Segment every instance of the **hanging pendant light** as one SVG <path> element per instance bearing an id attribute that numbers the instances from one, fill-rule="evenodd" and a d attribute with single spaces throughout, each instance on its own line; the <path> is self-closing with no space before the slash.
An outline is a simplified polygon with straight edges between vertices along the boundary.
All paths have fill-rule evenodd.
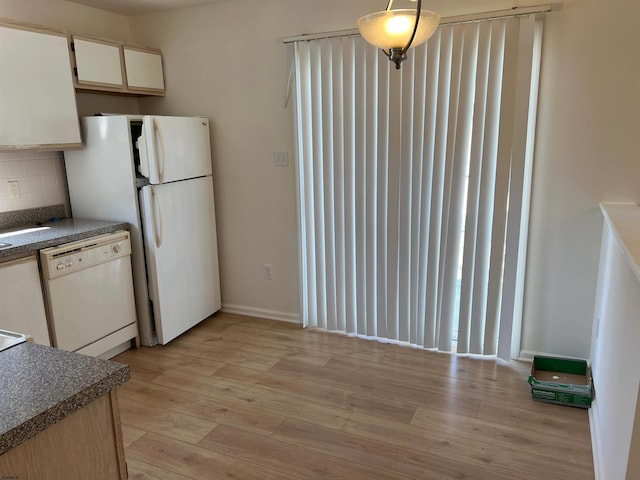
<path id="1" fill-rule="evenodd" d="M 372 13 L 357 20 L 358 31 L 367 42 L 383 50 L 386 56 L 396 65 L 396 69 L 400 69 L 401 62 L 406 59 L 408 50 L 427 41 L 437 29 L 440 19 L 440 15 L 434 12 L 421 9 L 422 0 L 417 0 L 417 7 L 415 11 L 411 9 L 400 9 L 392 10 L 393 0 L 389 0 L 385 11 Z"/>

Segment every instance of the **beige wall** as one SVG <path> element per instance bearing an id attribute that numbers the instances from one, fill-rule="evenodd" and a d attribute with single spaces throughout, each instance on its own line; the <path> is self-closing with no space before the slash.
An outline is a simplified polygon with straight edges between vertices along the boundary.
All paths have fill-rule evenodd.
<path id="1" fill-rule="evenodd" d="M 322 2 L 307 0 L 234 0 L 174 11 L 132 18 L 134 41 L 155 45 L 163 50 L 167 92 L 166 98 L 141 100 L 141 109 L 146 112 L 165 114 L 206 115 L 212 120 L 212 147 L 219 233 L 223 304 L 225 308 L 287 319 L 297 319 L 299 315 L 299 296 L 296 195 L 293 115 L 290 103 L 285 109 L 284 101 L 293 47 L 281 44 L 282 37 L 300 34 L 354 28 L 356 19 L 375 8 L 375 2 L 368 0 L 327 0 Z M 477 11 L 476 1 L 430 1 L 429 7 L 448 15 Z M 272 151 L 288 149 L 291 161 L 288 168 L 272 166 Z M 273 265 L 273 280 L 263 280 L 263 264 Z M 511 8 L 512 2 L 493 0 L 488 8 Z"/>
<path id="2" fill-rule="evenodd" d="M 41 25 L 57 29 L 67 30 L 75 33 L 89 35 L 127 42 L 130 41 L 129 19 L 123 16 L 60 0 L 0 0 L 0 18 L 6 18 L 21 22 Z"/>
<path id="3" fill-rule="evenodd" d="M 132 30 L 136 41 L 156 45 L 164 51 L 168 93 L 165 99 L 142 101 L 142 109 L 162 113 L 208 115 L 213 122 L 213 147 L 224 303 L 296 316 L 298 312 L 298 276 L 296 202 L 294 167 L 278 168 L 271 165 L 271 151 L 288 148 L 293 161 L 293 128 L 291 107 L 282 108 L 291 51 L 278 41 L 282 36 L 352 28 L 357 17 L 376 8 L 373 1 L 235 0 L 179 11 L 132 18 Z M 597 203 L 603 200 L 638 200 L 640 196 L 640 168 L 635 141 L 640 98 L 638 93 L 640 30 L 633 24 L 640 8 L 635 0 L 566 0 L 562 9 L 549 15 L 545 30 L 536 157 L 535 161 L 522 344 L 525 353 L 541 352 L 588 357 L 601 226 Z M 429 8 L 440 11 L 444 16 L 512 7 L 513 1 L 429 1 Z M 262 280 L 262 264 L 273 264 L 273 281 Z"/>
<path id="4" fill-rule="evenodd" d="M 638 113 L 640 109 L 640 58 L 638 51 L 640 32 L 634 19 L 640 14 L 640 3 L 634 0 L 599 1 L 571 0 L 564 2 L 563 9 L 548 16 L 545 29 L 535 162 L 526 284 L 522 349 L 529 352 L 539 351 L 585 357 L 589 354 L 602 221 L 597 203 L 604 201 L 639 201 L 640 197 L 640 162 L 638 158 Z"/>

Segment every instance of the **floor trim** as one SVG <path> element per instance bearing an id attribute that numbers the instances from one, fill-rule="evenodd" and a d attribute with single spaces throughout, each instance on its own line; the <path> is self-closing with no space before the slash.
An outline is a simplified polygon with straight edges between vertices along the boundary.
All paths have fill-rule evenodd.
<path id="1" fill-rule="evenodd" d="M 300 324 L 300 315 L 296 313 L 276 311 L 251 307 L 222 303 L 222 311 L 226 313 L 275 320 L 290 323 Z"/>

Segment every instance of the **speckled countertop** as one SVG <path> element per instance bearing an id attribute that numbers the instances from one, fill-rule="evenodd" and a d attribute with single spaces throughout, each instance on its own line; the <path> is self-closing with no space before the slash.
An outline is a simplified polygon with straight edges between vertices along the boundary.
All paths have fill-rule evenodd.
<path id="1" fill-rule="evenodd" d="M 0 352 L 0 456 L 13 448 L 127 381 L 131 377 L 128 366 L 115 362 L 103 360 L 32 343 L 24 343 Z"/>
<path id="2" fill-rule="evenodd" d="M 19 228 L 13 228 L 5 232 L 0 231 L 0 243 L 11 245 L 0 249 L 0 262 L 5 258 L 37 251 L 46 248 L 84 239 L 90 237 L 129 228 L 127 223 L 110 221 L 88 220 L 72 218 L 68 218 L 58 221 L 45 223 L 41 225 L 26 225 L 22 228 L 34 228 L 35 230 L 19 234 L 10 234 Z"/>

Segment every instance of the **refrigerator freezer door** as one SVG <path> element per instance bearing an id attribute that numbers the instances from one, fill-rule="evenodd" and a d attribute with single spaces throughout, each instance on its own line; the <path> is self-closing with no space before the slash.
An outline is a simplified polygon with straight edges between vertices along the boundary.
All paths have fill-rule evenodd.
<path id="1" fill-rule="evenodd" d="M 143 220 L 149 279 L 149 291 L 152 302 L 156 329 L 159 342 L 164 345 L 221 308 L 213 188 L 211 176 L 166 184 L 145 186 L 140 192 L 140 202 Z"/>
<path id="2" fill-rule="evenodd" d="M 144 116 L 142 134 L 138 142 L 141 158 L 140 173 L 148 178 L 151 184 L 158 184 L 209 175 L 212 173 L 209 131 L 209 122 L 207 118 L 199 117 Z"/>

